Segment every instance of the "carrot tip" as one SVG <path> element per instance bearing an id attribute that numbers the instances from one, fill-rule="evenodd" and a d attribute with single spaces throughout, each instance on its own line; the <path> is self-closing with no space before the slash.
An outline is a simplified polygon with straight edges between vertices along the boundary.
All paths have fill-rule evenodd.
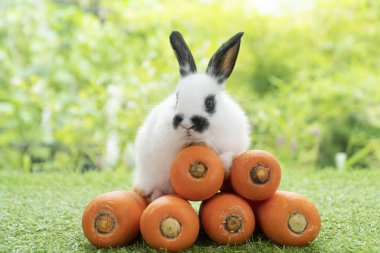
<path id="1" fill-rule="evenodd" d="M 290 230 L 295 233 L 298 234 L 302 234 L 306 229 L 308 225 L 308 223 L 305 216 L 301 213 L 297 212 L 294 212 L 289 215 L 287 223 Z"/>
<path id="2" fill-rule="evenodd" d="M 230 233 L 232 234 L 240 232 L 240 230 L 242 226 L 242 218 L 238 215 L 232 214 L 227 217 L 224 222 L 225 230 Z"/>
<path id="3" fill-rule="evenodd" d="M 203 178 L 206 174 L 208 169 L 206 165 L 202 162 L 198 161 L 195 161 L 190 165 L 189 172 L 192 177 L 197 178 Z"/>
<path id="4" fill-rule="evenodd" d="M 257 184 L 264 184 L 268 182 L 271 176 L 271 172 L 265 165 L 261 163 L 257 163 L 249 172 L 252 183 Z"/>
<path id="5" fill-rule="evenodd" d="M 160 231 L 163 236 L 170 239 L 174 239 L 175 238 L 180 234 L 182 226 L 181 224 L 176 218 L 172 217 L 166 217 L 168 218 L 164 218 L 160 223 Z"/>
<path id="6" fill-rule="evenodd" d="M 102 234 L 107 234 L 111 233 L 114 229 L 116 224 L 116 218 L 112 213 L 106 212 L 99 212 L 94 220 L 94 226 L 97 233 Z"/>

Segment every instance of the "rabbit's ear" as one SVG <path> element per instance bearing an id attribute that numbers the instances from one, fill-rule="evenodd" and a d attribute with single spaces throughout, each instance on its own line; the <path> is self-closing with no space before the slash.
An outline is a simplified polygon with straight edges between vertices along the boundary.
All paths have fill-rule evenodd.
<path id="1" fill-rule="evenodd" d="M 179 63 L 180 71 L 181 76 L 184 77 L 192 73 L 198 72 L 197 71 L 196 66 L 192 55 L 189 49 L 180 32 L 176 31 L 173 31 L 170 36 L 170 42 L 173 49 L 175 53 L 177 59 Z"/>
<path id="2" fill-rule="evenodd" d="M 223 83 L 230 75 L 233 70 L 238 54 L 240 46 L 241 37 L 243 36 L 244 32 L 239 32 L 222 45 L 212 57 L 208 65 L 206 72 L 217 79 L 218 83 Z"/>

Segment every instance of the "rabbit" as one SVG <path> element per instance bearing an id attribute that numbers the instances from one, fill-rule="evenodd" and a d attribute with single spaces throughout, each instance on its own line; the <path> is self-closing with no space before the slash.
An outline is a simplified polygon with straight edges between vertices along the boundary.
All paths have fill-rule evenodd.
<path id="1" fill-rule="evenodd" d="M 133 185 L 134 190 L 151 201 L 163 195 L 172 194 L 173 190 L 169 177 L 169 170 L 176 154 L 184 147 L 196 143 L 204 143 L 215 151 L 221 159 L 225 173 L 225 178 L 229 178 L 229 173 L 234 157 L 246 150 L 250 143 L 250 129 L 247 116 L 241 108 L 225 91 L 225 82 L 233 70 L 239 51 L 242 32 L 236 34 L 220 47 L 212 57 L 205 73 L 198 73 L 193 57 L 180 32 L 174 30 L 170 36 L 170 42 L 179 64 L 180 79 L 174 93 L 170 95 L 162 102 L 153 108 L 138 131 L 135 141 L 136 157 L 136 167 Z"/>

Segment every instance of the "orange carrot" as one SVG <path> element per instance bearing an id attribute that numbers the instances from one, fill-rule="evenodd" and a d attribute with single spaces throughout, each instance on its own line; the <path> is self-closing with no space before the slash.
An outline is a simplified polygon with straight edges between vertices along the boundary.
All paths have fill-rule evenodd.
<path id="1" fill-rule="evenodd" d="M 281 177 L 281 169 L 278 161 L 271 153 L 261 150 L 251 150 L 239 155 L 234 161 L 231 170 L 231 184 L 235 192 L 244 198 L 257 201 L 266 199 L 275 193 L 280 183 Z"/>
<path id="2" fill-rule="evenodd" d="M 223 182 L 224 174 L 223 166 L 217 154 L 209 148 L 204 146 L 190 146 L 179 152 L 173 162 L 170 173 L 170 180 L 174 190 L 177 194 L 186 199 L 196 201 L 203 200 L 211 197 L 218 192 Z"/>
<path id="3" fill-rule="evenodd" d="M 315 239 L 319 233 L 321 224 L 320 214 L 314 204 L 300 194 L 291 192 L 281 191 L 277 191 L 272 197 L 264 201 L 256 203 L 255 212 L 258 222 L 265 235 L 270 239 L 275 242 L 282 245 L 299 246 L 306 245 Z"/>
<path id="4" fill-rule="evenodd" d="M 82 217 L 82 229 L 87 239 L 94 245 L 98 247 L 114 247 L 126 245 L 138 235 L 139 231 L 139 221 L 143 211 L 147 205 L 144 199 L 139 195 L 133 192 L 119 191 L 114 191 L 100 195 L 91 201 L 86 208 Z"/>
<path id="5" fill-rule="evenodd" d="M 203 201 L 200 208 L 200 215 L 202 226 L 209 237 L 216 243 L 235 245 L 243 243 L 252 235 L 255 224 L 255 218 L 250 206 L 244 199 L 236 195 L 229 193 L 219 193 L 210 199 Z"/>
<path id="6" fill-rule="evenodd" d="M 169 251 L 174 251 L 183 250 L 191 246 L 196 241 L 199 231 L 199 219 L 193 207 L 186 201 L 175 195 L 168 195 L 159 198 L 150 203 L 141 216 L 140 227 L 143 239 L 152 247 L 156 249 L 165 249 Z"/>

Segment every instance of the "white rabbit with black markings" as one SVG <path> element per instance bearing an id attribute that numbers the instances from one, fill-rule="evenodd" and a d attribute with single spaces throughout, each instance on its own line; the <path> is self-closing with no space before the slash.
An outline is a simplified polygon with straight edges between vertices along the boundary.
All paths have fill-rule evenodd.
<path id="1" fill-rule="evenodd" d="M 245 151 L 250 143 L 249 123 L 245 114 L 238 104 L 225 92 L 225 82 L 232 72 L 238 55 L 242 33 L 238 33 L 220 47 L 212 57 L 208 65 L 206 73 L 198 73 L 193 57 L 181 34 L 174 30 L 170 36 L 170 42 L 179 63 L 181 77 L 174 93 L 169 96 L 152 110 L 137 133 L 136 142 L 136 168 L 134 178 L 134 190 L 152 201 L 162 195 L 174 193 L 169 178 L 169 171 L 175 156 L 183 147 L 192 143 L 202 142 L 216 151 L 223 163 L 226 177 L 229 177 L 229 170 L 235 156 Z"/>

